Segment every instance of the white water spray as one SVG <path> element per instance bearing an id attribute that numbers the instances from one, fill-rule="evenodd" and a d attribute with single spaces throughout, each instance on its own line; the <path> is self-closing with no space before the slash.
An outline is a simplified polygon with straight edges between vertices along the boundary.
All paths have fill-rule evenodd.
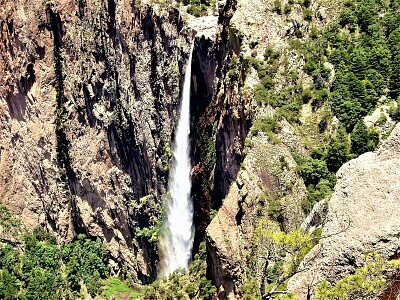
<path id="1" fill-rule="evenodd" d="M 191 69 L 193 46 L 192 45 L 185 75 L 180 114 L 173 147 L 173 157 L 174 157 L 170 171 L 168 188 L 170 199 L 167 200 L 165 213 L 164 230 L 163 234 L 160 238 L 161 261 L 160 266 L 160 275 L 165 276 L 170 274 L 178 268 L 186 268 L 190 260 L 193 242 L 193 204 L 190 196 L 191 188 L 190 171 L 191 173 L 190 146 L 189 138 L 190 128 L 190 99 Z"/>

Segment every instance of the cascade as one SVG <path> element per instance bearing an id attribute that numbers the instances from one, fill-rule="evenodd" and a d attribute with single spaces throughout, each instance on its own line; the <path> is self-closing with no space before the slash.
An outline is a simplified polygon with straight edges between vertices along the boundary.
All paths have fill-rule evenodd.
<path id="1" fill-rule="evenodd" d="M 165 209 L 165 217 L 163 227 L 163 233 L 160 238 L 160 258 L 161 258 L 159 275 L 164 276 L 168 275 L 179 268 L 186 268 L 189 264 L 193 242 L 193 204 L 190 196 L 191 190 L 191 183 L 190 174 L 191 170 L 190 147 L 189 135 L 190 133 L 190 100 L 191 72 L 192 54 L 194 45 L 192 44 L 185 74 L 180 113 L 173 146 L 173 159 L 169 175 L 168 196 Z"/>

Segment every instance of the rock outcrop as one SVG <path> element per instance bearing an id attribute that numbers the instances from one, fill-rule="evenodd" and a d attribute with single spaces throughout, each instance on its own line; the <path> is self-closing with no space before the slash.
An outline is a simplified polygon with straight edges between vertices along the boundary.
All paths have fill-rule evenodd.
<path id="1" fill-rule="evenodd" d="M 322 233 L 322 239 L 303 260 L 310 262 L 304 265 L 307 270 L 294 276 L 289 282 L 288 288 L 296 293 L 299 299 L 306 299 L 308 289 L 314 290 L 315 286 L 322 280 L 326 280 L 331 283 L 335 283 L 346 274 L 353 272 L 355 268 L 362 266 L 362 255 L 372 251 L 376 251 L 386 258 L 398 258 L 400 253 L 400 125 L 397 125 L 388 138 L 377 151 L 366 153 L 357 158 L 350 161 L 341 167 L 337 174 L 338 179 L 334 193 L 329 202 L 328 211 Z"/>
<path id="2" fill-rule="evenodd" d="M 301 207 L 301 202 L 306 195 L 305 187 L 301 179 L 295 172 L 296 164 L 286 146 L 280 143 L 276 144 L 271 141 L 268 136 L 262 134 L 252 139 L 252 146 L 242 164 L 242 168 L 217 214 L 211 222 L 207 229 L 207 240 L 208 252 L 210 256 L 209 263 L 210 272 L 220 292 L 219 299 L 235 299 L 239 293 L 239 287 L 248 272 L 252 272 L 258 278 L 263 278 L 265 260 L 259 259 L 263 254 L 254 252 L 256 247 L 253 243 L 253 235 L 256 225 L 257 218 L 264 216 L 268 213 L 270 202 L 275 200 L 282 209 L 281 221 L 289 230 L 302 222 L 303 214 Z"/>

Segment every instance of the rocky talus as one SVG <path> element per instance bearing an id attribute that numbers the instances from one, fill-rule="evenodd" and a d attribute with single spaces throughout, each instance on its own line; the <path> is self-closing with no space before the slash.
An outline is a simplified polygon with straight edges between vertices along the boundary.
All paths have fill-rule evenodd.
<path id="1" fill-rule="evenodd" d="M 163 6 L 158 9 L 132 1 L 104 1 L 90 0 L 68 1 L 11 1 L 1 0 L 0 6 L 0 200 L 24 220 L 27 230 L 40 225 L 56 233 L 61 240 L 69 241 L 79 232 L 92 237 L 99 237 L 106 242 L 116 263 L 125 263 L 136 278 L 146 282 L 155 278 L 155 245 L 139 234 L 141 229 L 158 225 L 160 216 L 162 197 L 165 193 L 166 181 L 170 158 L 170 143 L 176 117 L 182 77 L 191 39 L 177 10 Z"/>
<path id="2" fill-rule="evenodd" d="M 376 251 L 387 259 L 398 258 L 400 253 L 400 155 L 400 125 L 397 125 L 388 138 L 377 151 L 366 153 L 357 158 L 350 161 L 341 167 L 337 174 L 338 180 L 333 194 L 328 205 L 328 211 L 319 244 L 314 247 L 304 259 L 303 266 L 306 270 L 296 275 L 289 281 L 288 288 L 296 293 L 299 299 L 307 299 L 308 290 L 313 292 L 316 285 L 322 280 L 326 280 L 331 283 L 335 283 L 346 274 L 353 272 L 356 267 L 362 266 L 362 254 L 366 254 L 372 251 Z"/>

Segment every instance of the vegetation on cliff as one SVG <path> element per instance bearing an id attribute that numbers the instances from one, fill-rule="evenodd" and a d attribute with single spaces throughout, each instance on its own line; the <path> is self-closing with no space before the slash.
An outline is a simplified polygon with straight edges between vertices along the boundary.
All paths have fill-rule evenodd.
<path id="1" fill-rule="evenodd" d="M 317 291 L 316 300 L 332 300 L 339 299 L 343 300 L 360 299 L 372 299 L 382 294 L 386 289 L 390 287 L 390 284 L 398 273 L 400 268 L 400 260 L 398 259 L 388 261 L 375 252 L 373 252 L 368 254 L 364 255 L 365 265 L 355 270 L 354 274 L 348 274 L 336 283 L 332 285 L 325 280 L 318 284 Z M 397 292 L 393 291 L 393 295 Z"/>
<path id="2" fill-rule="evenodd" d="M 182 269 L 177 270 L 167 277 L 160 279 L 145 287 L 142 291 L 145 299 L 200 299 L 209 300 L 213 299 L 216 289 L 210 280 L 207 279 L 206 274 L 206 251 L 205 244 L 204 242 L 200 244 L 199 252 L 195 256 L 188 270 Z"/>
<path id="3" fill-rule="evenodd" d="M 275 146 L 285 144 L 289 154 L 278 157 L 280 172 L 262 173 L 259 185 L 265 190 L 270 187 L 285 189 L 279 197 L 269 197 L 268 190 L 260 200 L 256 215 L 252 216 L 252 228 L 243 234 L 253 235 L 244 246 L 249 256 L 245 274 L 237 280 L 242 284 L 239 293 L 245 299 L 295 297 L 285 293 L 288 277 L 301 270 L 301 260 L 319 238 L 319 230 L 310 233 L 302 229 L 285 232 L 283 224 L 283 203 L 291 210 L 286 189 L 295 194 L 293 176 L 283 183 L 279 175 L 290 173 L 289 158 L 297 167 L 295 173 L 308 195 L 301 205 L 305 213 L 309 213 L 317 202 L 330 196 L 336 183 L 336 172 L 345 162 L 377 147 L 390 130 L 391 124 L 400 120 L 400 3 L 392 0 L 360 0 L 338 1 L 338 16 L 328 21 L 319 10 L 323 1 L 298 0 L 270 1 L 268 12 L 293 24 L 293 30 L 285 33 L 285 41 L 256 47 L 259 41 L 249 43 L 250 50 L 246 56 L 241 51 L 241 32 L 232 30 L 218 41 L 228 53 L 225 65 L 218 65 L 220 85 L 221 94 L 228 94 L 222 101 L 215 96 L 215 110 L 227 110 L 221 119 L 205 114 L 213 123 L 210 133 L 201 137 L 205 155 L 201 155 L 200 171 L 212 175 L 201 188 L 206 193 L 219 189 L 217 177 L 224 181 L 224 192 L 234 178 L 219 174 L 235 168 L 232 157 L 240 161 L 244 156 L 243 147 L 254 148 L 255 136 L 266 136 L 269 143 Z M 119 154 L 129 176 L 125 178 L 113 169 L 109 172 L 112 179 L 99 178 L 99 182 L 111 181 L 112 189 L 97 193 L 90 175 L 104 172 L 96 169 L 80 175 L 84 183 L 76 187 L 86 196 L 86 184 L 95 195 L 81 202 L 93 204 L 90 222 L 104 212 L 110 212 L 110 223 L 102 224 L 99 229 L 121 227 L 127 230 L 111 234 L 136 239 L 123 250 L 129 252 L 133 246 L 137 254 L 154 269 L 143 275 L 145 283 L 155 279 L 156 245 L 162 204 L 158 203 L 171 157 L 166 130 L 162 124 L 173 115 L 176 103 L 164 99 L 170 91 L 166 73 L 165 78 L 157 75 L 170 61 L 163 51 L 185 41 L 175 41 L 163 19 L 143 12 L 134 12 L 139 1 L 133 1 L 132 14 L 128 25 L 117 29 L 115 1 L 104 2 L 99 10 L 104 10 L 97 23 L 95 14 L 89 19 L 85 1 L 79 1 L 80 17 L 85 22 L 97 24 L 90 42 L 97 43 L 93 60 L 103 62 L 108 72 L 101 71 L 94 82 L 79 80 L 79 85 L 84 86 L 86 109 L 92 121 L 85 121 L 85 113 L 79 114 L 79 122 L 89 122 L 94 131 L 101 131 L 99 123 L 108 124 L 109 120 L 91 116 L 99 112 L 104 92 L 113 109 L 103 108 L 112 115 L 109 131 L 100 152 L 96 150 L 96 161 L 111 161 L 105 156 L 97 156 L 108 151 L 106 142 L 110 141 L 111 156 Z M 125 281 L 110 277 L 109 253 L 102 242 L 79 235 L 72 242 L 60 245 L 53 236 L 39 228 L 27 233 L 20 228 L 20 221 L 0 205 L 0 225 L 3 231 L 0 240 L 0 299 L 72 299 L 87 295 L 109 298 L 116 292 L 137 295 Z M 71 145 L 66 142 L 66 133 L 71 142 L 78 140 L 73 134 L 79 126 L 67 129 L 67 105 L 80 99 L 78 95 L 68 96 L 78 85 L 69 83 L 73 87 L 64 94 L 64 83 L 69 80 L 66 74 L 76 75 L 63 62 L 68 52 L 75 53 L 76 49 L 63 48 L 55 41 L 64 39 L 54 30 L 63 22 L 53 11 L 49 11 L 54 38 L 54 67 L 58 118 L 56 122 L 58 163 L 70 178 L 74 178 L 69 152 Z M 206 273 L 206 251 L 203 243 L 188 270 L 178 270 L 167 278 L 156 281 L 143 289 L 145 299 L 210 299 L 218 292 Z M 346 277 L 336 285 L 323 283 L 318 287 L 319 299 L 343 299 L 363 295 L 357 288 L 381 292 L 386 285 L 380 275 L 398 267 L 397 263 L 380 265 L 381 257 L 373 256 L 372 269 L 368 258 L 367 266 Z M 161 4 L 184 5 L 187 12 L 194 16 L 204 16 L 216 7 L 216 1 L 184 0 L 175 1 L 157 0 Z M 229 85 L 243 87 L 243 78 L 255 71 L 254 103 L 231 92 Z M 146 70 L 149 60 L 151 71 L 150 82 L 156 101 L 148 107 L 139 108 L 150 93 L 140 71 Z M 248 195 L 243 192 L 238 212 L 234 217 L 239 231 L 247 225 L 242 219 L 248 204 L 243 200 Z M 241 128 L 240 122 L 252 122 L 252 127 L 246 141 L 230 133 Z M 204 211 L 209 214 L 208 208 L 219 209 L 224 195 L 218 192 L 207 198 L 211 203 Z M 174 100 L 178 92 L 180 68 L 177 60 L 170 67 L 174 69 Z M 253 260 L 267 260 L 262 276 L 254 276 Z M 179 11 L 174 11 L 168 16 L 176 25 L 176 35 L 184 31 L 182 18 L 172 19 Z M 152 169 L 147 149 L 158 149 L 158 165 Z M 104 204 L 97 216 L 94 212 L 103 195 L 111 195 L 110 206 Z M 364 119 L 378 108 L 382 110 L 380 119 L 369 123 Z M 228 164 L 216 164 L 219 154 L 229 151 L 234 155 L 225 157 Z M 145 140 L 152 135 L 163 135 L 150 143 L 139 143 L 136 134 Z M 67 30 L 66 41 L 72 46 L 81 44 L 71 39 L 76 32 Z M 125 91 L 135 91 L 134 101 L 124 103 Z M 175 52 L 168 50 L 171 57 L 180 57 L 183 48 L 176 47 Z M 85 49 L 84 35 L 80 32 L 82 53 L 95 50 Z M 119 203 L 113 193 L 120 190 L 125 191 Z M 290 129 L 298 140 L 285 140 Z M 146 132 L 139 125 L 153 119 Z M 129 53 L 127 61 L 118 60 L 120 53 Z M 366 277 L 368 272 L 378 275 L 370 283 Z M 81 228 L 88 228 L 93 224 L 107 221 L 97 219 Z M 139 53 L 152 54 L 141 62 Z M 228 106 L 242 102 L 244 106 L 237 109 Z M 73 218 L 79 214 L 72 200 Z M 118 66 L 129 66 L 129 72 L 118 70 Z M 224 54 L 209 52 L 223 61 Z M 107 33 L 99 34 L 102 25 L 108 28 Z M 159 167 L 158 180 L 151 173 Z M 300 19 L 290 20 L 294 13 L 301 15 Z M 127 205 L 124 200 L 140 199 Z M 92 72 L 84 68 L 81 76 Z M 161 80 L 167 88 L 158 88 Z M 165 117 L 159 114 L 165 105 Z M 132 34 L 136 38 L 123 40 Z M 41 169 L 40 178 L 46 183 Z M 229 116 L 230 124 L 222 118 Z M 87 65 L 96 65 L 88 59 Z M 107 83 L 112 76 L 116 80 Z M 264 255 L 253 255 L 258 251 Z"/>
<path id="4" fill-rule="evenodd" d="M 322 8 L 325 4 L 319 1 L 290 1 L 286 4 L 275 0 L 272 12 L 288 19 L 293 18 L 292 11 L 301 7 L 304 21 L 297 21 L 293 34 L 287 34 L 289 48 L 281 47 L 280 51 L 269 46 L 260 54 L 260 46 L 242 61 L 257 71 L 259 82 L 254 89 L 254 96 L 261 110 L 253 124 L 250 135 L 246 140 L 246 146 L 253 148 L 254 135 L 265 134 L 272 143 L 282 143 L 292 150 L 292 155 L 297 164 L 297 170 L 307 188 L 307 197 L 302 204 L 303 210 L 308 214 L 318 201 L 329 198 L 336 183 L 336 173 L 344 163 L 366 152 L 375 150 L 398 121 L 399 83 L 398 77 L 399 45 L 400 4 L 395 1 L 368 0 L 338 2 L 337 16 L 330 16 L 329 23 Z M 265 299 L 287 299 L 285 284 L 282 280 L 285 269 L 292 264 L 278 264 L 273 254 L 274 246 L 270 245 L 263 252 L 265 256 L 249 259 L 254 262 L 266 259 L 263 276 L 255 266 L 249 265 L 247 278 L 243 285 L 242 296 L 248 299 L 248 286 L 262 287 L 258 297 Z M 365 274 L 365 269 L 357 269 L 356 276 L 347 276 L 339 287 L 324 287 L 326 295 L 343 294 L 319 299 L 355 299 L 352 295 L 364 295 L 361 290 L 376 287 L 375 296 L 382 292 L 389 278 L 374 277 L 371 282 L 360 274 Z M 275 240 L 265 231 L 268 226 L 264 224 L 261 231 L 257 224 L 266 215 L 261 213 L 255 217 L 254 240 L 269 239 L 271 244 Z M 288 121 L 291 127 L 303 144 L 286 140 L 284 119 Z M 279 201 L 273 199 L 269 201 L 269 217 L 277 221 L 276 212 L 282 212 Z M 377 110 L 381 110 L 379 119 L 368 121 L 366 117 Z M 269 269 L 273 267 L 283 276 L 272 276 Z M 279 287 L 278 294 L 268 294 L 272 287 Z M 282 251 L 283 260 L 290 258 L 293 254 Z M 254 252 L 260 244 L 256 241 L 251 248 Z M 383 282 L 379 290 L 376 285 L 379 279 Z M 363 286 L 356 285 L 358 281 L 365 282 Z M 379 275 L 387 272 L 380 268 Z M 276 229 L 276 235 L 282 229 Z M 294 234 L 296 230 L 285 234 Z"/>
<path id="5" fill-rule="evenodd" d="M 109 252 L 100 240 L 91 240 L 80 233 L 74 241 L 60 245 L 57 241 L 55 236 L 38 227 L 31 232 L 24 232 L 21 228 L 21 220 L 12 214 L 2 204 L 0 208 L 1 213 L 0 220 L 2 243 L 0 247 L 0 298 L 9 300 L 16 299 L 34 300 L 39 299 L 76 299 L 83 298 L 87 295 L 108 299 L 115 291 L 133 294 L 133 289 L 126 286 L 121 290 L 122 282 L 116 278 L 105 279 L 110 277 Z"/>
<path id="6" fill-rule="evenodd" d="M 301 135 L 312 136 L 316 139 L 306 145 L 312 149 L 309 159 L 294 152 L 294 157 L 299 165 L 299 172 L 307 186 L 309 197 L 302 207 L 308 213 L 314 204 L 330 195 L 335 183 L 334 174 L 343 163 L 365 152 L 375 150 L 379 143 L 380 131 L 376 128 L 386 123 L 388 114 L 396 120 L 399 94 L 398 69 L 400 37 L 398 26 L 400 22 L 398 11 L 400 5 L 394 1 L 362 0 L 364 1 L 347 1 L 337 19 L 322 27 L 316 26 L 318 14 L 311 9 L 310 2 L 301 3 L 303 10 L 311 10 L 304 19 L 309 23 L 308 39 L 305 31 L 300 30 L 289 38 L 290 50 L 304 58 L 304 67 L 295 71 L 288 62 L 288 57 L 268 47 L 260 61 L 254 51 L 248 61 L 257 71 L 260 83 L 255 86 L 255 98 L 260 104 L 272 106 L 276 110 L 273 117 L 260 116 L 253 124 L 251 134 L 256 134 L 260 131 L 267 133 L 273 143 L 278 141 L 276 134 L 280 132 L 279 120 L 284 116 Z M 391 109 L 373 126 L 366 126 L 362 118 L 371 113 L 382 103 L 391 103 Z M 310 132 L 309 125 L 301 119 L 303 105 L 311 105 L 318 122 L 316 130 Z M 280 1 L 275 1 L 275 13 L 282 14 Z M 311 83 L 304 80 L 304 76 L 299 76 L 304 71 L 311 79 Z M 334 116 L 340 120 L 338 124 L 331 123 Z M 286 79 L 286 84 L 277 84 L 282 78 Z M 295 3 L 290 1 L 286 6 L 290 7 Z"/>

